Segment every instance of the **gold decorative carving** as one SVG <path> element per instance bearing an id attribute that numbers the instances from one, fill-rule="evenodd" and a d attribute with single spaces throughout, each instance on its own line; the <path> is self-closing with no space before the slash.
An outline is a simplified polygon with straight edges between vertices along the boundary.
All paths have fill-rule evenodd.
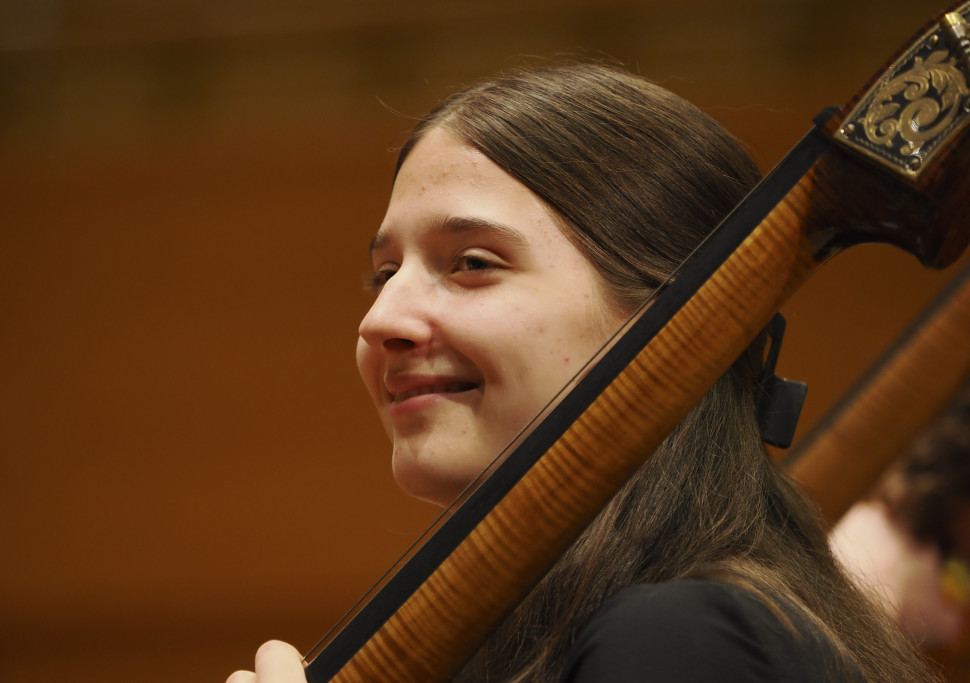
<path id="1" fill-rule="evenodd" d="M 945 147 L 950 139 L 970 122 L 970 55 L 968 51 L 970 28 L 970 2 L 966 2 L 935 26 L 931 27 L 902 54 L 861 98 L 851 112 L 843 119 L 841 128 L 833 135 L 835 140 L 915 181 L 927 168 L 937 151 Z"/>
<path id="2" fill-rule="evenodd" d="M 894 147 L 897 134 L 907 142 L 898 150 L 904 157 L 918 154 L 924 143 L 943 133 L 953 122 L 960 110 L 964 97 L 970 94 L 963 74 L 947 50 L 937 50 L 924 59 L 916 56 L 912 68 L 895 77 L 878 90 L 862 120 L 863 128 L 868 139 L 874 144 Z M 897 100 L 901 97 L 908 104 L 904 105 Z"/>

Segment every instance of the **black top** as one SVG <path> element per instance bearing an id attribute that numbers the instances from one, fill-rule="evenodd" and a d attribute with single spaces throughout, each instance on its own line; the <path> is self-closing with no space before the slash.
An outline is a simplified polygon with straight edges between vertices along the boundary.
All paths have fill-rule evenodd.
<path id="1" fill-rule="evenodd" d="M 805 682 L 849 680 L 841 671 L 824 639 L 791 610 L 782 608 L 792 625 L 785 624 L 759 597 L 737 586 L 700 579 L 687 579 L 668 583 L 633 586 L 620 592 L 600 609 L 577 638 L 563 678 L 564 683 L 700 682 L 704 681 Z"/>

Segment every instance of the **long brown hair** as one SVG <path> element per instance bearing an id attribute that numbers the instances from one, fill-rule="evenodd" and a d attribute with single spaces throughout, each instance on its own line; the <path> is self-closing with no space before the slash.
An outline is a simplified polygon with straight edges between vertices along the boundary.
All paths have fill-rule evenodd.
<path id="1" fill-rule="evenodd" d="M 924 680 L 929 677 L 913 648 L 852 586 L 835 565 L 811 506 L 770 462 L 761 443 L 753 396 L 760 351 L 756 343 L 718 382 L 620 492 L 461 673 L 460 680 L 558 680 L 578 631 L 605 600 L 627 585 L 702 576 L 730 581 L 794 607 L 823 634 L 835 652 L 870 681 Z M 523 70 L 467 89 L 443 102 L 419 123 L 402 149 L 397 168 L 426 131 L 442 126 L 472 145 L 546 202 L 560 219 L 562 230 L 596 266 L 618 311 L 631 311 L 657 287 L 759 180 L 759 170 L 738 142 L 711 118 L 681 98 L 645 80 L 615 68 L 596 64 L 564 64 Z"/>

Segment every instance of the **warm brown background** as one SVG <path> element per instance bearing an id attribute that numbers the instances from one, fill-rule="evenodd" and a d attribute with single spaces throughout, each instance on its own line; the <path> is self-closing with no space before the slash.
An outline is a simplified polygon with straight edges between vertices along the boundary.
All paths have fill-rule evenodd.
<path id="1" fill-rule="evenodd" d="M 395 146 L 418 114 L 454 87 L 509 65 L 517 55 L 608 54 L 701 104 L 747 141 L 767 169 L 797 140 L 821 106 L 846 101 L 902 42 L 938 9 L 941 0 L 687 2 L 562 0 L 494 0 L 490 2 L 343 0 L 299 1 L 1 0 L 0 5 L 0 612 L 0 681 L 220 681 L 269 637 L 283 637 L 307 649 L 436 512 L 397 493 L 389 476 L 385 442 L 352 366 L 356 324 L 369 302 L 360 285 L 368 241 L 383 213 Z M 879 247 L 837 258 L 790 306 L 784 373 L 811 382 L 804 426 L 810 424 L 953 273 L 925 273 L 912 259 Z"/>

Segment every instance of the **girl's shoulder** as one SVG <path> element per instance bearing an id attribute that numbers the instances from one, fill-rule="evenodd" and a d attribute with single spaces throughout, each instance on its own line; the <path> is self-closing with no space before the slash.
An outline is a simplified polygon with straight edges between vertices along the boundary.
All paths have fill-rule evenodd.
<path id="1" fill-rule="evenodd" d="M 845 679 L 824 638 L 793 610 L 733 584 L 704 579 L 684 579 L 665 583 L 636 585 L 620 591 L 595 614 L 576 640 L 563 681 L 570 683 L 648 681 L 825 681 Z"/>

